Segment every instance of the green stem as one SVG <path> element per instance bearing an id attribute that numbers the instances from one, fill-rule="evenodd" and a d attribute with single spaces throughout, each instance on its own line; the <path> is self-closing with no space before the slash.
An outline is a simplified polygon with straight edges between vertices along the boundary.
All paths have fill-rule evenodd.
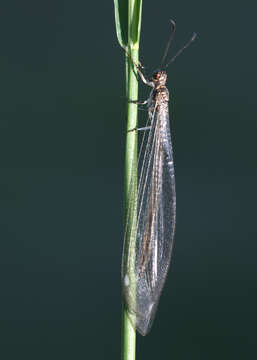
<path id="1" fill-rule="evenodd" d="M 127 112 L 127 137 L 126 142 L 125 165 L 125 220 L 127 217 L 130 210 L 128 205 L 136 201 L 137 191 L 137 186 L 131 186 L 131 184 L 137 184 L 137 131 L 128 131 L 137 128 L 137 104 L 128 103 Z M 135 360 L 136 356 L 136 329 L 132 326 L 131 315 L 129 318 L 125 304 L 123 304 L 123 322 L 122 333 L 123 339 L 122 356 L 122 360 Z M 126 81 L 127 97 L 132 100 L 138 100 L 138 83 L 135 75 L 134 68 L 130 60 L 127 63 L 127 76 Z M 138 49 L 134 49 L 130 51 L 130 55 L 134 62 L 138 64 Z M 132 233 L 133 229 L 129 232 L 131 237 L 135 239 L 135 234 Z M 128 225 L 132 227 L 132 223 Z M 135 290 L 135 298 L 136 296 L 136 288 Z M 136 319 L 135 318 L 134 325 L 135 326 Z"/>
<path id="2" fill-rule="evenodd" d="M 115 21 L 116 27 L 117 38 L 122 48 L 129 53 L 129 60 L 126 55 L 126 95 L 128 99 L 134 100 L 138 100 L 138 84 L 134 64 L 138 64 L 138 56 L 141 25 L 142 0 L 114 0 Z M 135 249 L 136 239 L 136 230 L 135 221 L 137 202 L 137 132 L 132 130 L 137 128 L 137 104 L 128 103 L 127 110 L 127 134 L 126 143 L 125 166 L 125 225 L 128 238 L 124 240 L 124 250 L 129 242 L 130 249 Z M 128 314 L 123 298 L 122 315 L 122 360 L 135 360 L 136 354 L 136 317 L 130 313 Z M 134 270 L 136 255 L 135 251 L 133 251 L 134 260 L 130 254 L 129 264 L 127 267 L 127 275 L 131 282 L 130 295 L 133 309 L 136 309 L 136 282 Z M 127 259 L 123 259 L 125 266 Z"/>

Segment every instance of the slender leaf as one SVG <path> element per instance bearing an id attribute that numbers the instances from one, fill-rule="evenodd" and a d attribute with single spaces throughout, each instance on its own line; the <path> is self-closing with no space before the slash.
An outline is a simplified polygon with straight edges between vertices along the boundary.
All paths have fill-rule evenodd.
<path id="1" fill-rule="evenodd" d="M 115 18 L 116 30 L 118 41 L 121 47 L 126 48 L 128 44 L 128 0 L 114 0 L 114 6 Z"/>

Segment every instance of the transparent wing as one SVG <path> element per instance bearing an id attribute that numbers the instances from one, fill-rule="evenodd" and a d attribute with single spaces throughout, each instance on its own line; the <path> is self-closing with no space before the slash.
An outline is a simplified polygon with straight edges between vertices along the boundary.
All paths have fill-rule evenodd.
<path id="1" fill-rule="evenodd" d="M 123 254 L 123 263 L 122 276 L 124 293 L 128 310 L 132 323 L 143 336 L 150 330 L 169 266 L 175 229 L 175 217 L 176 203 L 174 169 L 169 125 L 168 108 L 164 104 L 157 112 L 156 108 L 150 116 L 151 127 L 147 136 L 145 132 L 140 151 L 138 169 L 138 184 L 131 184 L 131 192 L 137 187 L 137 200 L 129 205 L 126 227 L 132 229 L 131 231 L 125 230 L 125 238 Z"/>

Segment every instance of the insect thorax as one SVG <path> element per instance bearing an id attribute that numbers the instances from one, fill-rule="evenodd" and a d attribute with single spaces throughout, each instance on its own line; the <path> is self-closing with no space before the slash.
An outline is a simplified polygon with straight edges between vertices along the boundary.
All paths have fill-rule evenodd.
<path id="1" fill-rule="evenodd" d="M 156 110 L 158 111 L 160 107 L 165 105 L 168 106 L 169 96 L 169 92 L 166 86 L 161 86 L 156 88 L 155 88 L 152 93 L 152 99 L 150 109 L 156 108 L 156 104 L 157 105 L 157 109 Z"/>

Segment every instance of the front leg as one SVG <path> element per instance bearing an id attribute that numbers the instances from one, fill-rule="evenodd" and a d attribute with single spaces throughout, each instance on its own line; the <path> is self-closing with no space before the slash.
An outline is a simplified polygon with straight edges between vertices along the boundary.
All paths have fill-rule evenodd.
<path id="1" fill-rule="evenodd" d="M 146 79 L 144 75 L 140 69 L 140 66 L 143 70 L 143 67 L 141 63 L 140 62 L 139 60 L 139 65 L 137 65 L 128 52 L 126 48 L 123 48 L 126 54 L 129 58 L 132 63 L 136 68 L 139 75 L 144 84 L 145 84 L 151 87 L 154 87 L 154 83 L 153 82 Z"/>
<path id="2" fill-rule="evenodd" d="M 138 73 L 140 77 L 144 84 L 148 85 L 149 86 L 154 88 L 154 84 L 153 82 L 146 79 L 144 75 L 141 71 L 138 66 L 134 64 L 136 66 L 137 70 Z"/>

